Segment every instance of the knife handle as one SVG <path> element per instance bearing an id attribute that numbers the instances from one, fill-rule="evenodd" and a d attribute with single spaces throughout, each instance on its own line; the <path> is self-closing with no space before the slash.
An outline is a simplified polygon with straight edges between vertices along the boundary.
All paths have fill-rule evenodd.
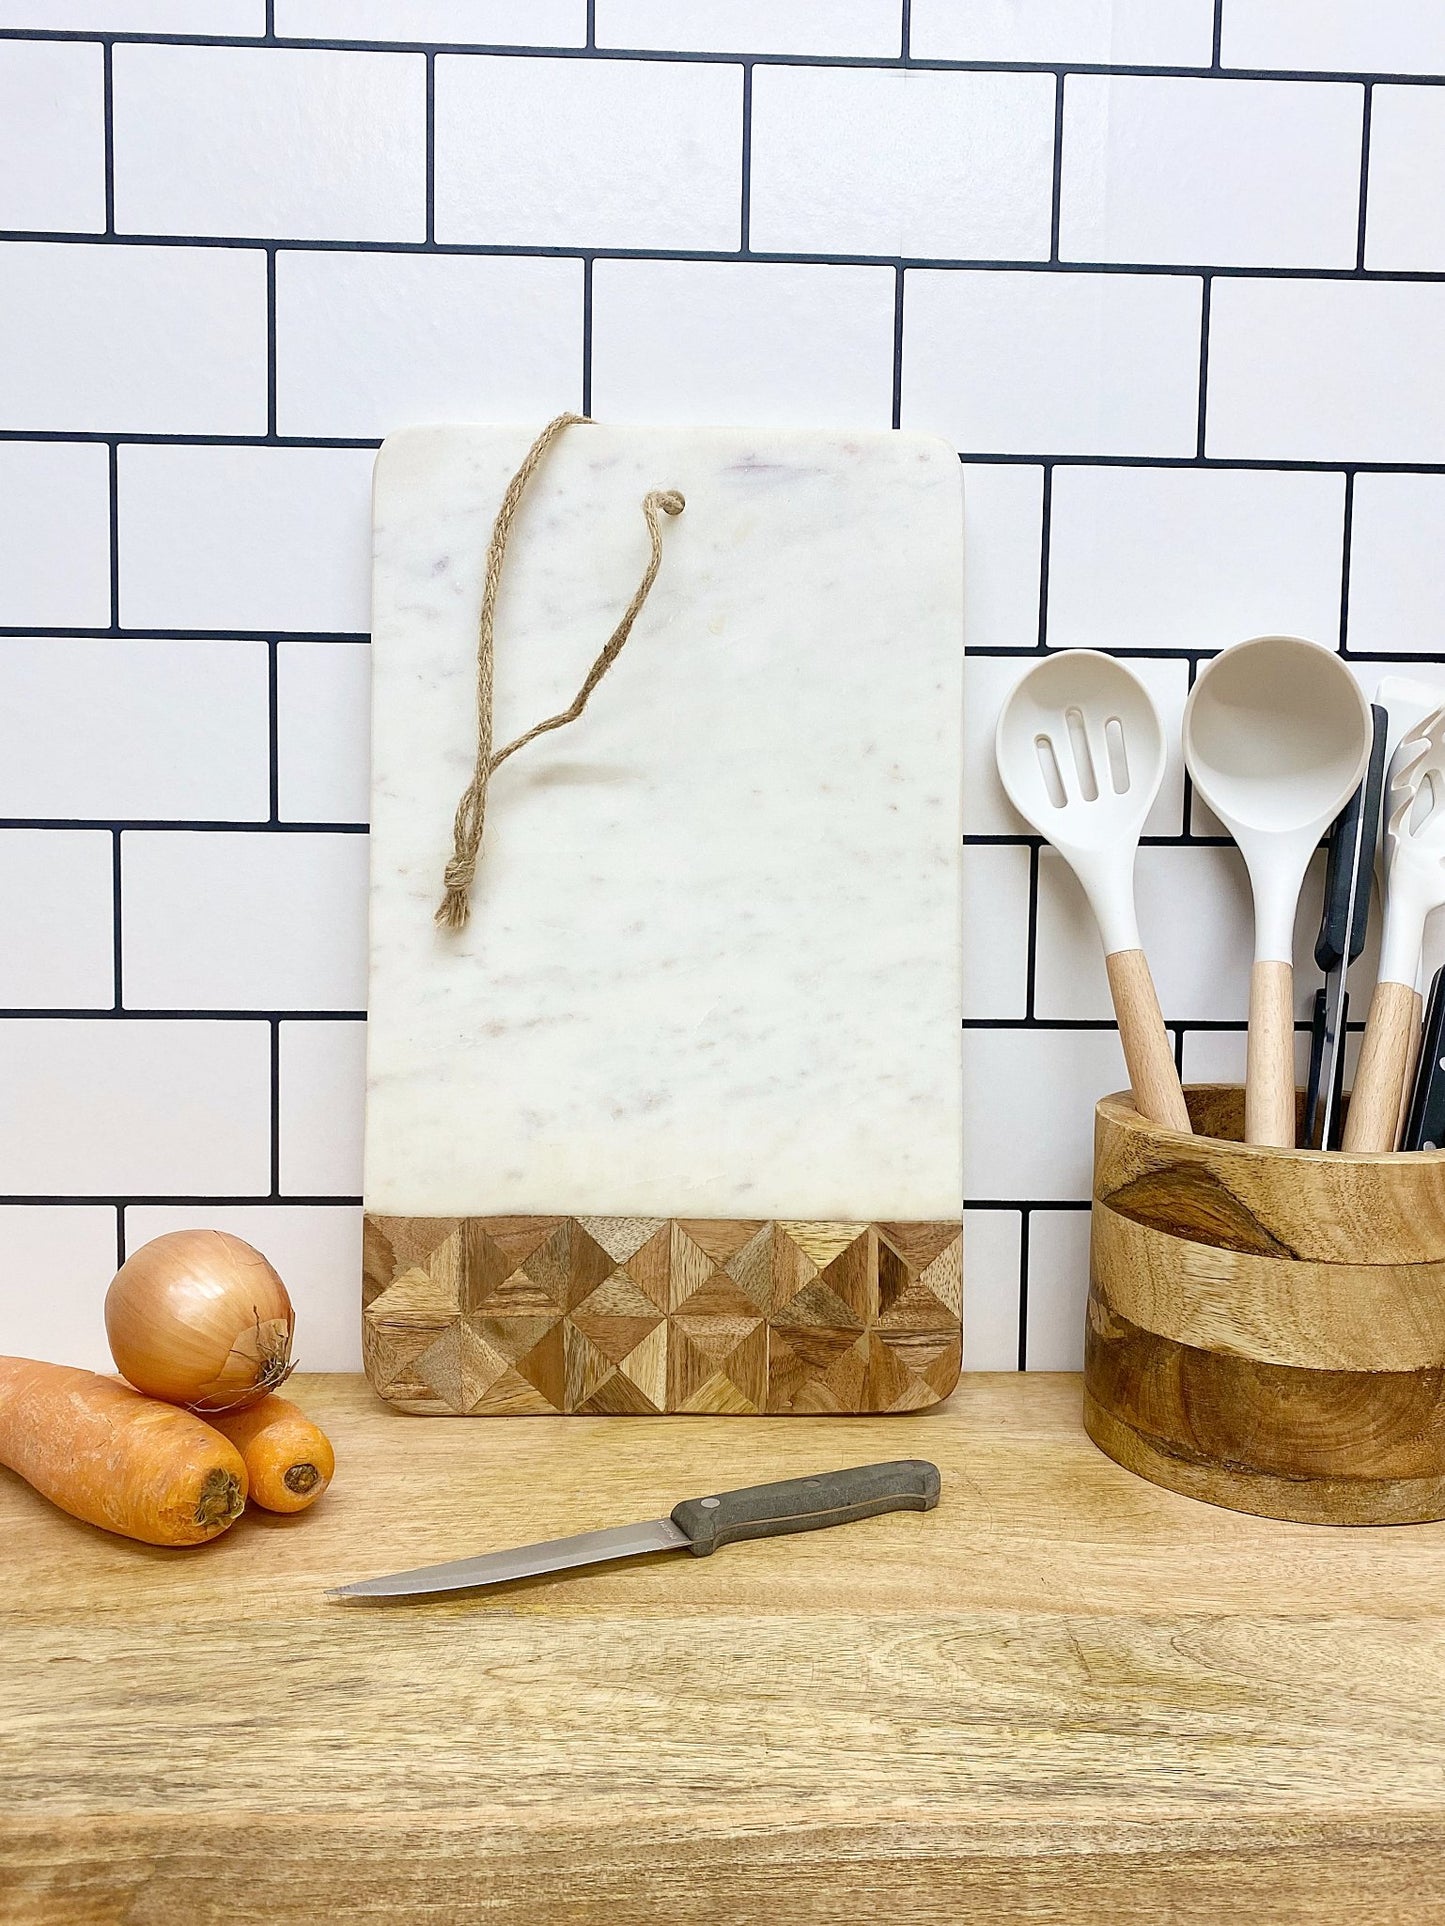
<path id="1" fill-rule="evenodd" d="M 723 1545 L 737 1541 L 816 1530 L 896 1510 L 928 1510 L 938 1505 L 941 1481 L 937 1467 L 924 1460 L 903 1460 L 861 1466 L 683 1501 L 671 1513 L 672 1522 L 687 1535 L 694 1555 L 708 1555 Z"/>
<path id="2" fill-rule="evenodd" d="M 1431 987 L 1411 1104 L 1401 1146 L 1405 1151 L 1440 1147 L 1445 1141 L 1445 989 L 1445 966 L 1436 971 Z"/>

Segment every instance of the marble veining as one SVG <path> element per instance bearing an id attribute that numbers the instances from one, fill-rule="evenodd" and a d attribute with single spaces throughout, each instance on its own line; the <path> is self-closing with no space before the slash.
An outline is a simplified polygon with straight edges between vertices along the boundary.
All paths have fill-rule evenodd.
<path id="1" fill-rule="evenodd" d="M 551 450 L 517 516 L 497 610 L 496 741 L 567 705 L 634 588 L 648 549 L 640 502 L 648 488 L 680 488 L 687 511 L 665 527 L 663 570 L 626 648 L 577 724 L 530 744 L 495 775 L 468 929 L 449 935 L 433 925 L 454 810 L 473 760 L 476 627 L 483 557 L 497 503 L 537 425 L 409 428 L 383 444 L 375 479 L 371 955 L 365 1198 L 371 1212 L 417 1215 L 533 1213 L 941 1220 L 961 1215 L 961 911 L 962 513 L 957 456 L 929 436 L 576 426 Z"/>

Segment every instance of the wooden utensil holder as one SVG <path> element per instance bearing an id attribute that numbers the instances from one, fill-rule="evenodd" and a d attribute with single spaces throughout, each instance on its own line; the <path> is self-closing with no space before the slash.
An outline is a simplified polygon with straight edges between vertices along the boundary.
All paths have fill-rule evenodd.
<path id="1" fill-rule="evenodd" d="M 1126 1091 L 1097 1105 L 1085 1378 L 1085 1426 L 1094 1442 L 1115 1461 L 1154 1483 L 1227 1508 L 1305 1523 L 1386 1524 L 1445 1519 L 1445 1152 L 1350 1155 L 1244 1145 L 1242 1089 L 1232 1086 L 1196 1086 L 1184 1093 L 1196 1135 L 1184 1136 L 1143 1119 Z"/>

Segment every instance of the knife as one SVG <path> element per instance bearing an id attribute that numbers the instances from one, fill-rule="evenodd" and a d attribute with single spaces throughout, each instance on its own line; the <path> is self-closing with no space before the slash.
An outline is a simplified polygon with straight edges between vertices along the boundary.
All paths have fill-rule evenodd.
<path id="1" fill-rule="evenodd" d="M 1435 1149 L 1445 1143 L 1445 965 L 1434 974 L 1427 1004 L 1416 1076 L 1401 1146 L 1403 1150 Z"/>
<path id="2" fill-rule="evenodd" d="M 685 1550 L 704 1557 L 727 1543 L 831 1527 L 895 1510 L 930 1510 L 939 1502 L 940 1478 L 937 1467 L 925 1460 L 902 1460 L 867 1465 L 681 1501 L 667 1517 L 362 1580 L 327 1591 L 328 1597 L 406 1597 L 482 1587 L 531 1576 L 663 1551 Z"/>
<path id="3" fill-rule="evenodd" d="M 1325 973 L 1325 985 L 1316 997 L 1312 1026 L 1304 1137 L 1306 1145 L 1317 1148 L 1336 1148 L 1344 1070 L 1344 1045 L 1348 1011 L 1348 969 L 1363 950 L 1367 929 L 1384 780 L 1388 714 L 1380 704 L 1371 704 L 1373 739 L 1365 777 L 1331 831 L 1321 924 L 1315 948 L 1315 962 Z"/>

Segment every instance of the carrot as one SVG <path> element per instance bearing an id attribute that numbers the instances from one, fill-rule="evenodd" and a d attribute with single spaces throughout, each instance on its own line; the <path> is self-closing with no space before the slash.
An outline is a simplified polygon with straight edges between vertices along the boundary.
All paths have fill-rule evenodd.
<path id="1" fill-rule="evenodd" d="M 243 1459 L 234 1446 L 192 1413 L 146 1397 L 116 1380 L 76 1368 L 13 1357 L 0 1357 L 0 1461 L 58 1506 L 86 1523 L 154 1545 L 183 1546 L 207 1542 L 226 1529 L 244 1509 L 248 1485 Z"/>
<path id="2" fill-rule="evenodd" d="M 245 1461 L 251 1498 L 263 1509 L 292 1514 L 308 1507 L 326 1491 L 334 1472 L 334 1452 L 324 1433 L 291 1401 L 273 1393 L 255 1404 L 238 1410 L 208 1414 L 207 1420 L 240 1451 Z"/>

